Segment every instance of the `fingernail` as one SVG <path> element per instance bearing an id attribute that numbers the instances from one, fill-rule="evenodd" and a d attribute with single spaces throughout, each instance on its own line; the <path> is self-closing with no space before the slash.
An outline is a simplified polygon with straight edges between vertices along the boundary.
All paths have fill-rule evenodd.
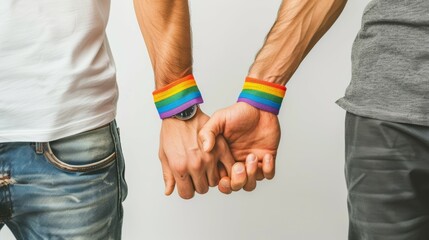
<path id="1" fill-rule="evenodd" d="M 240 165 L 234 166 L 234 172 L 236 173 L 240 173 L 244 172 L 244 166 L 242 164 L 238 164 Z"/>
<path id="2" fill-rule="evenodd" d="M 250 154 L 247 159 L 248 162 L 254 162 L 256 160 L 256 156 L 254 154 Z"/>

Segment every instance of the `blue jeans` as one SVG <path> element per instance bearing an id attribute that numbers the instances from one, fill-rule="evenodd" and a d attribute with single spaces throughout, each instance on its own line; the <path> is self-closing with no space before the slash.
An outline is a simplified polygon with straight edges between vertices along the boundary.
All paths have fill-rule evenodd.
<path id="1" fill-rule="evenodd" d="M 51 142 L 43 143 L 22 142 L 0 143 L 0 228 L 7 225 L 18 240 L 59 239 L 88 239 L 95 240 L 120 239 L 123 213 L 122 202 L 125 198 L 127 193 L 127 188 L 124 178 L 124 161 L 120 144 L 119 134 L 115 121 L 106 126 Z"/>

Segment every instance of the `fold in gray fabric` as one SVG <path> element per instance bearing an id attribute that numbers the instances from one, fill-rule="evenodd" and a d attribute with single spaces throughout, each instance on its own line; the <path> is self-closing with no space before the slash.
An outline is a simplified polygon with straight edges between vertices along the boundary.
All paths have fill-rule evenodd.
<path id="1" fill-rule="evenodd" d="M 395 123 L 362 117 L 347 113 L 346 120 L 346 164 L 345 169 L 348 192 L 348 202 L 350 222 L 349 235 L 349 240 L 429 240 L 429 127 L 407 124 Z"/>

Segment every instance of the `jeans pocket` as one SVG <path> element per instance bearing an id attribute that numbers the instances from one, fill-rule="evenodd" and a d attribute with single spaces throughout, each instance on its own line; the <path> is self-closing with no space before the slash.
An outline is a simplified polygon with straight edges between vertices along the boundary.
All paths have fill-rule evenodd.
<path id="1" fill-rule="evenodd" d="M 114 139 L 110 130 L 110 126 L 108 125 L 96 129 L 74 135 L 50 142 L 44 144 L 45 148 L 44 154 L 48 161 L 58 168 L 66 171 L 75 172 L 90 172 L 99 170 L 107 167 L 113 164 L 117 157 Z"/>

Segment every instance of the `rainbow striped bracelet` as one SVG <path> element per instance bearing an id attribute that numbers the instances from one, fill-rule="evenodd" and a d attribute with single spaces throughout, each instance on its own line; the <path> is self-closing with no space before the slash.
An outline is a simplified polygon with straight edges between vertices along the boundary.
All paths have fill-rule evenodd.
<path id="1" fill-rule="evenodd" d="M 237 102 L 244 102 L 249 104 L 261 110 L 273 113 L 273 114 L 278 115 L 284 97 L 286 92 L 286 87 L 282 85 L 276 84 L 269 82 L 255 79 L 247 77 L 240 95 Z"/>
<path id="2" fill-rule="evenodd" d="M 175 81 L 160 89 L 154 91 L 153 96 L 155 103 L 157 109 L 161 119 L 169 118 L 181 112 L 194 105 L 203 103 L 203 99 L 192 74 Z"/>

